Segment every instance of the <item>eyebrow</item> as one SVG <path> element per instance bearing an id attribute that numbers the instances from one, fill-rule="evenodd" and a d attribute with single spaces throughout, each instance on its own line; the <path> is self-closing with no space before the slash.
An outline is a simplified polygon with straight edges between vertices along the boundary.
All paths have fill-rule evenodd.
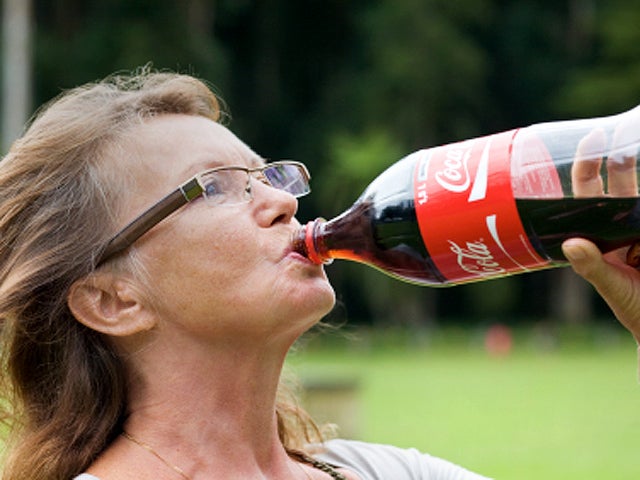
<path id="1" fill-rule="evenodd" d="M 213 159 L 207 159 L 194 165 L 191 165 L 181 173 L 184 179 L 192 177 L 196 174 L 209 170 L 227 166 L 235 166 L 251 168 L 255 168 L 263 166 L 269 162 L 268 160 L 258 155 L 254 155 L 243 162 L 241 162 L 230 164 Z"/>
<path id="2" fill-rule="evenodd" d="M 180 175 L 182 180 L 190 178 L 199 173 L 204 171 L 225 166 L 225 164 L 219 161 L 213 160 L 207 158 L 206 160 L 192 164 L 188 166 L 184 169 L 180 171 Z"/>
<path id="3" fill-rule="evenodd" d="M 249 168 L 260 167 L 268 163 L 269 163 L 267 159 L 264 158 L 259 156 L 254 156 L 256 157 L 252 157 L 249 163 Z"/>

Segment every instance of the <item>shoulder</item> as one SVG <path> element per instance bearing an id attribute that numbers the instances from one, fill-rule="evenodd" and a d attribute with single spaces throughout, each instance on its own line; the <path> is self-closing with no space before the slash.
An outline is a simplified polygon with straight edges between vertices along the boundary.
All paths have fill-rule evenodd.
<path id="1" fill-rule="evenodd" d="M 358 474 L 362 480 L 383 480 L 391 478 L 395 480 L 488 480 L 488 479 L 445 460 L 420 452 L 415 449 L 404 449 L 392 446 L 347 440 L 332 440 L 325 443 L 325 450 L 315 456 L 321 460 L 352 471 Z"/>

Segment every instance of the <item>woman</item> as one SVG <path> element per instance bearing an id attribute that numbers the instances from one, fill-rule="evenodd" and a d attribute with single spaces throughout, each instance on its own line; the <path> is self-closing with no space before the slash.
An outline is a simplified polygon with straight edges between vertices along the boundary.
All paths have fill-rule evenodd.
<path id="1" fill-rule="evenodd" d="M 322 269 L 290 250 L 290 240 L 296 228 L 297 197 L 308 193 L 308 175 L 303 165 L 293 162 L 268 164 L 218 122 L 223 116 L 216 98 L 202 82 L 187 76 L 146 72 L 130 77 L 115 77 L 67 92 L 43 109 L 0 164 L 0 318 L 2 322 L 5 388 L 1 398 L 8 398 L 11 433 L 3 476 L 4 480 L 135 479 L 350 479 L 478 479 L 483 478 L 451 464 L 410 450 L 335 440 L 320 448 L 319 432 L 294 405 L 282 399 L 279 381 L 285 356 L 292 343 L 332 308 L 335 297 Z"/>

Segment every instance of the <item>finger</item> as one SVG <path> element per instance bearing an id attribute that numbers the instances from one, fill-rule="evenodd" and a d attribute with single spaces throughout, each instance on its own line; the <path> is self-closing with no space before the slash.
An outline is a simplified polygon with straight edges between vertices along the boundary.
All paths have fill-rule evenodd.
<path id="1" fill-rule="evenodd" d="M 633 333 L 636 339 L 640 339 L 640 320 L 637 315 L 640 310 L 640 272 L 622 263 L 612 262 L 605 258 L 594 244 L 584 239 L 574 238 L 564 242 L 562 246 L 563 253 L 570 263 L 575 272 L 591 283 L 607 303 L 620 322 Z"/>
<path id="2" fill-rule="evenodd" d="M 631 119 L 626 119 L 615 129 L 611 151 L 607 160 L 608 190 L 610 195 L 618 197 L 625 197 L 636 196 L 638 191 L 638 184 L 636 170 L 636 166 L 637 146 L 636 142 L 637 132 Z"/>
<path id="3" fill-rule="evenodd" d="M 575 238 L 564 241 L 562 245 L 562 249 L 563 253 L 568 260 L 576 273 L 588 280 L 592 278 L 597 279 L 602 268 L 603 257 L 596 245 L 587 240 L 579 238 Z"/>
<path id="4" fill-rule="evenodd" d="M 576 156 L 572 165 L 571 171 L 573 195 L 576 197 L 589 197 L 602 196 L 604 193 L 603 182 L 600 173 L 604 151 L 606 146 L 606 137 L 603 129 L 595 129 L 580 140 L 576 152 Z"/>
<path id="5" fill-rule="evenodd" d="M 633 289 L 634 281 L 633 276 L 637 276 L 638 272 L 623 264 L 614 264 L 607 261 L 598 248 L 592 242 L 579 238 L 572 238 L 562 243 L 562 251 L 576 273 L 592 284 L 612 308 L 615 312 L 625 316 L 626 312 L 620 312 L 621 308 L 637 303 Z"/>

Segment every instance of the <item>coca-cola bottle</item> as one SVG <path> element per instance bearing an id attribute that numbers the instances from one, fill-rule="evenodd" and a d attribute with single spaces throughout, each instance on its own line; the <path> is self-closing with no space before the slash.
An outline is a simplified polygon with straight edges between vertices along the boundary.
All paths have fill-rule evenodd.
<path id="1" fill-rule="evenodd" d="M 640 240 L 640 205 L 638 201 L 636 158 L 640 144 L 640 106 L 627 112 L 609 117 L 540 124 L 415 152 L 395 163 L 375 179 L 349 209 L 332 220 L 317 219 L 302 227 L 293 240 L 294 249 L 318 264 L 341 258 L 364 263 L 402 280 L 423 285 L 440 286 L 458 284 L 547 268 L 568 265 L 561 251 L 561 242 L 572 237 L 588 238 L 606 252 Z"/>

